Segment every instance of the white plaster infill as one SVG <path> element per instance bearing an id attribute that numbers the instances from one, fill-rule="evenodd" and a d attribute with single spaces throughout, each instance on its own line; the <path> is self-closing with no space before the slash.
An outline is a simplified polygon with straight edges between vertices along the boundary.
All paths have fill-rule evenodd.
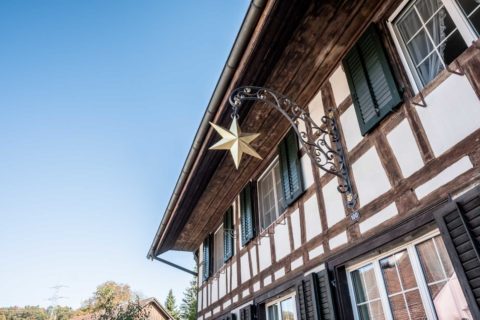
<path id="1" fill-rule="evenodd" d="M 472 164 L 467 156 L 465 156 L 441 172 L 430 180 L 416 188 L 415 191 L 419 199 L 424 197 L 445 184 L 454 179 L 463 173 L 467 171 L 473 167 Z"/>
<path id="2" fill-rule="evenodd" d="M 364 233 L 384 222 L 390 219 L 398 214 L 396 206 L 394 202 L 392 203 L 382 210 L 376 213 L 372 216 L 366 219 L 359 224 L 359 228 L 361 233 Z"/>

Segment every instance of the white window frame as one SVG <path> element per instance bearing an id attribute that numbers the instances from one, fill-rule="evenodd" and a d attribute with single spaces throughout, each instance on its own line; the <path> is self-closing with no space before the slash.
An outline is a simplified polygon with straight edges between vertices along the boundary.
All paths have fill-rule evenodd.
<path id="1" fill-rule="evenodd" d="M 435 308 L 432 300 L 421 264 L 415 246 L 440 234 L 438 228 L 422 236 L 380 254 L 351 265 L 346 268 L 348 287 L 355 319 L 360 319 L 358 312 L 356 299 L 352 279 L 352 272 L 369 264 L 373 264 L 374 268 L 374 272 L 384 313 L 387 320 L 393 320 L 384 279 L 383 279 L 379 261 L 384 258 L 403 250 L 407 250 L 411 262 L 414 275 L 422 301 L 423 306 L 428 319 L 437 319 Z"/>
<path id="2" fill-rule="evenodd" d="M 265 304 L 266 319 L 271 320 L 272 319 L 269 319 L 268 308 L 269 307 L 276 304 L 279 305 L 277 309 L 279 313 L 278 315 L 278 319 L 282 320 L 281 315 L 281 302 L 290 298 L 292 298 L 293 303 L 294 307 L 294 320 L 297 320 L 298 318 L 296 306 L 296 294 L 293 290 L 293 292 L 287 294 L 270 301 L 269 302 Z"/>
<path id="3" fill-rule="evenodd" d="M 216 230 L 214 233 L 213 240 L 213 274 L 217 273 L 223 266 L 225 264 L 224 259 L 224 241 L 223 222 Z M 218 248 L 216 239 L 218 233 L 222 244 L 222 249 L 220 253 L 220 257 L 217 257 L 218 251 L 217 253 Z M 218 269 L 217 266 L 217 262 L 220 261 L 218 264 Z M 218 261 L 216 260 L 219 259 Z"/>
<path id="4" fill-rule="evenodd" d="M 387 20 L 387 25 L 392 36 L 395 46 L 406 71 L 410 82 L 416 94 L 419 93 L 427 84 L 423 87 L 418 84 L 422 82 L 421 81 L 414 66 L 412 64 L 410 57 L 408 57 L 407 50 L 396 29 L 394 22 L 408 5 L 417 0 L 403 0 L 402 2 Z M 474 30 L 458 5 L 455 0 L 440 0 L 444 5 L 451 18 L 468 47 L 474 41 L 478 38 Z"/>
<path id="5" fill-rule="evenodd" d="M 277 183 L 275 175 L 273 171 L 275 166 L 278 165 L 280 169 L 280 163 L 279 156 L 277 155 L 259 177 L 257 180 L 257 192 L 258 206 L 260 225 L 261 230 L 265 230 L 277 220 L 281 216 L 283 212 L 282 208 L 279 207 L 278 194 L 283 192 L 283 190 L 277 190 Z M 263 210 L 262 205 L 261 191 L 259 186 L 261 181 L 272 172 L 274 193 L 275 205 L 276 218 L 268 225 L 264 226 L 264 214 Z M 280 184 L 281 186 L 281 180 Z M 281 179 L 281 175 L 280 178 Z"/>

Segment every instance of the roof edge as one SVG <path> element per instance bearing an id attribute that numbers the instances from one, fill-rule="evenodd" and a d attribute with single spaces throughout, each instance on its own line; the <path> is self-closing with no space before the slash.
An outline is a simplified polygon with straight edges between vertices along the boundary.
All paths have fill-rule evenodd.
<path id="1" fill-rule="evenodd" d="M 240 28 L 216 86 L 200 124 L 185 161 L 171 197 L 147 255 L 147 259 L 153 259 L 153 256 L 158 256 L 158 248 L 162 241 L 161 237 L 165 231 L 167 224 L 173 213 L 173 209 L 178 201 L 181 191 L 184 187 L 193 166 L 194 161 L 198 155 L 201 145 L 207 133 L 209 127 L 209 123 L 213 118 L 220 106 L 221 101 L 225 95 L 230 83 L 242 57 L 249 43 L 255 28 L 262 14 L 268 0 L 252 0 Z"/>

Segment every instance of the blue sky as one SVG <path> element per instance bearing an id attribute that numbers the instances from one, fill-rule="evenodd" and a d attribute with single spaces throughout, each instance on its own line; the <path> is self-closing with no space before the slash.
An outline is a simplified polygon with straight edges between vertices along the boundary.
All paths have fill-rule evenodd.
<path id="1" fill-rule="evenodd" d="M 0 305 L 47 305 L 54 285 L 65 285 L 60 294 L 65 297 L 60 304 L 78 307 L 81 301 L 88 298 L 98 284 L 108 280 L 126 283 L 147 296 L 155 296 L 162 301 L 171 287 L 179 300 L 190 279 L 188 275 L 157 262 L 148 261 L 145 257 L 203 114 L 249 4 L 247 0 L 228 1 L 90 0 L 59 0 L 31 1 L 3 0 L 0 4 Z M 165 257 L 186 266 L 194 267 L 191 253 L 168 253 Z"/>

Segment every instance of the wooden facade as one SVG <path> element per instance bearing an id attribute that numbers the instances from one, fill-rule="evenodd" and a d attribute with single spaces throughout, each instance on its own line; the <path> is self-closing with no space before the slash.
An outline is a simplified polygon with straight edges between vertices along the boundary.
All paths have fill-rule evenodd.
<path id="1" fill-rule="evenodd" d="M 212 129 L 206 133 L 187 180 L 181 188 L 172 213 L 164 218 L 150 254 L 157 255 L 168 250 L 196 251 L 199 275 L 205 274 L 205 255 L 216 255 L 210 244 L 206 252 L 205 240 L 223 225 L 225 212 L 233 207 L 233 238 L 233 253 L 219 268 L 208 270 L 206 278 L 199 277 L 198 304 L 198 319 L 232 318 L 232 313 L 241 318 L 273 319 L 268 308 L 291 293 L 295 303 L 295 319 L 342 319 L 365 318 L 359 298 L 355 297 L 352 281 L 355 266 L 380 265 L 375 257 L 397 249 L 410 254 L 409 259 L 422 270 L 418 239 L 441 236 L 468 305 L 467 318 L 478 319 L 480 314 L 476 277 L 480 277 L 480 235 L 475 218 L 480 212 L 480 44 L 475 27 L 457 26 L 468 46 L 424 86 L 417 84 L 393 25 L 398 17 L 417 2 L 396 0 L 328 1 L 290 1 L 268 0 L 265 5 L 241 58 L 240 66 L 228 84 L 228 92 L 241 85 L 261 85 L 285 94 L 308 109 L 314 121 L 320 123 L 322 115 L 331 114 L 337 119 L 354 191 L 359 195 L 356 207 L 360 218 L 352 220 L 344 198 L 337 190 L 338 178 L 319 169 L 303 149 L 299 151 L 304 192 L 267 226 L 262 225 L 259 183 L 278 154 L 277 147 L 289 130 L 289 124 L 278 112 L 259 103 L 250 104 L 240 110 L 243 131 L 263 134 L 252 144 L 265 160 L 246 158 L 237 171 L 227 153 L 208 151 L 208 147 L 217 139 Z M 402 100 L 363 135 L 358 113 L 358 94 L 353 94 L 351 73 L 342 62 L 359 40 L 373 26 L 378 35 Z M 246 243 L 242 239 L 242 190 L 249 184 L 253 186 L 255 236 Z M 419 295 L 422 291 L 424 318 L 443 318 L 434 300 L 425 302 L 430 283 L 416 273 Z M 437 12 L 444 10 L 468 25 L 468 15 L 461 17 L 461 1 L 443 0 Z M 229 126 L 228 94 L 224 95 L 213 118 L 216 124 Z M 382 311 L 386 318 L 399 318 L 387 285 L 383 290 Z M 456 237 L 462 237 L 462 246 L 471 246 L 472 258 L 465 263 L 462 251 Z M 373 302 L 368 302 L 368 317 L 374 318 Z M 409 311 L 407 319 L 416 317 Z"/>

